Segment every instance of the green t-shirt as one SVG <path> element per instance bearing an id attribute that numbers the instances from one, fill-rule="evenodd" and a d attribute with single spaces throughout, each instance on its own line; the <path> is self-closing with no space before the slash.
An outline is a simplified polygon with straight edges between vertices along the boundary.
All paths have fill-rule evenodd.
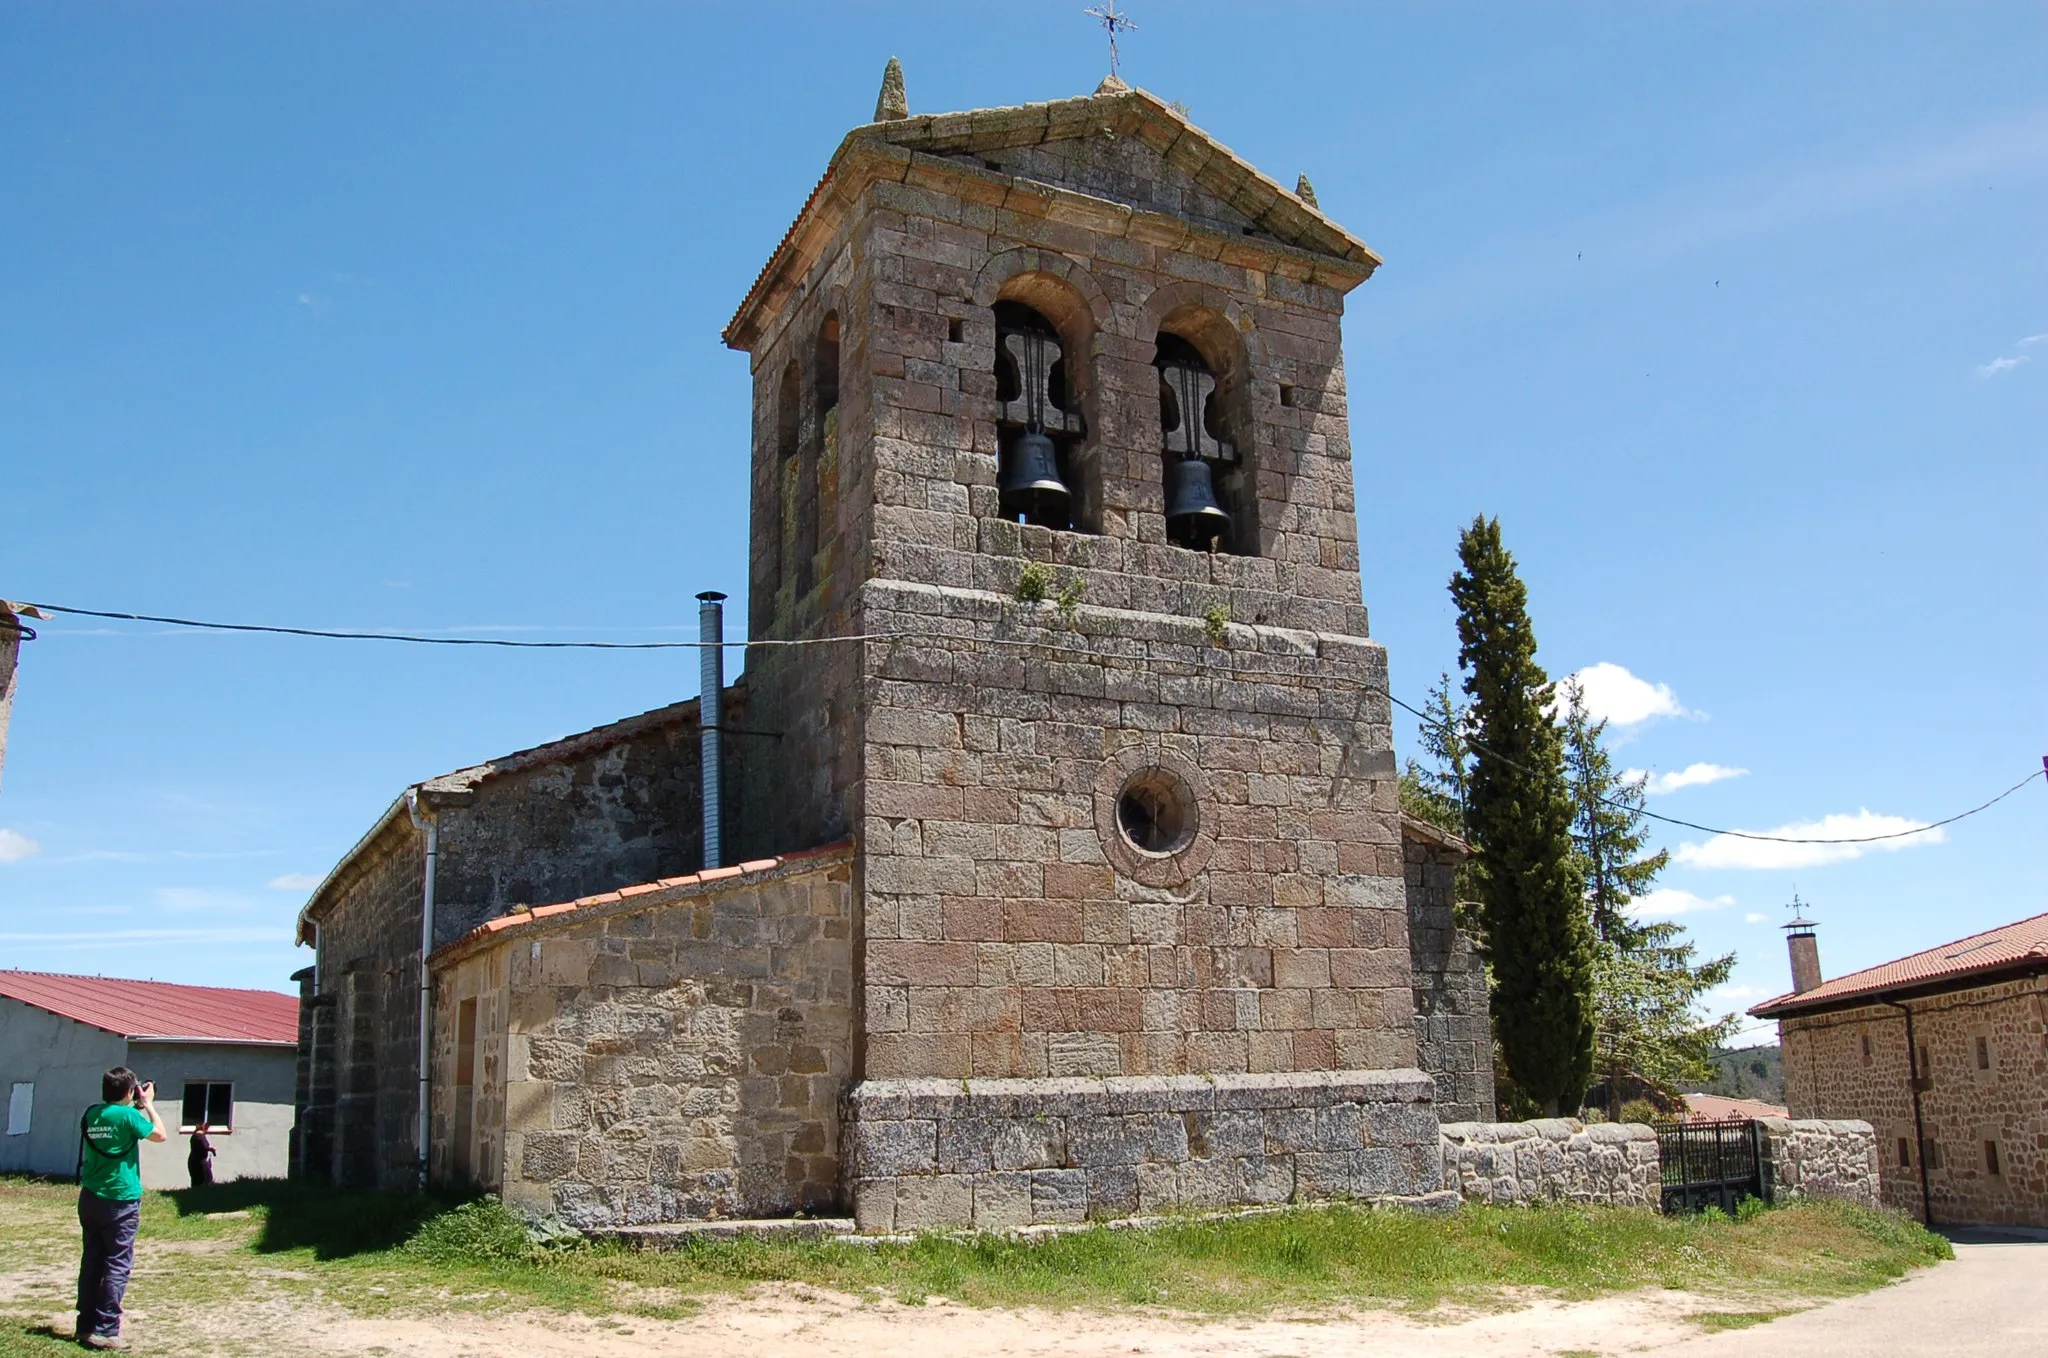
<path id="1" fill-rule="evenodd" d="M 100 1103 L 87 1110 L 83 1126 L 85 1142 L 81 1186 L 101 1198 L 113 1201 L 139 1200 L 143 1194 L 138 1165 L 138 1144 L 153 1134 L 154 1124 L 149 1116 L 131 1105 Z"/>

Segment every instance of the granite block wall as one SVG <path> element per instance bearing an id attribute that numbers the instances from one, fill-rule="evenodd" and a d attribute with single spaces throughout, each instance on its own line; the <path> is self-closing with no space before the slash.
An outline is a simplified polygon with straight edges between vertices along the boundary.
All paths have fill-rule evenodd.
<path id="1" fill-rule="evenodd" d="M 848 1095 L 848 1173 L 859 1229 L 883 1233 L 946 1229 L 1005 1230 L 1157 1213 L 1346 1198 L 1447 1210 L 1456 1199 L 1442 1191 L 1429 1079 L 1416 1070 L 1399 1071 L 1033 1080 L 867 1080 Z"/>
<path id="2" fill-rule="evenodd" d="M 1495 1205 L 1561 1202 L 1639 1207 L 1655 1211 L 1661 1206 L 1661 1171 L 1657 1138 L 1650 1127 L 1639 1124 L 1584 1124 L 1575 1119 L 1545 1119 L 1516 1123 L 1445 1123 L 1441 1129 L 1442 1178 L 1446 1187 L 1456 1190 L 1465 1201 Z"/>
<path id="3" fill-rule="evenodd" d="M 462 1163 L 474 1166 L 472 1180 L 523 1212 L 588 1227 L 825 1211 L 840 1201 L 839 1101 L 854 1068 L 849 851 L 841 850 L 600 896 L 484 931 L 437 954 L 433 1164 L 445 1182 Z M 457 1103 L 460 1005 L 477 1001 L 474 1103 L 467 1111 Z"/>
<path id="4" fill-rule="evenodd" d="M 1870 1124 L 1862 1120 L 1760 1119 L 1770 1171 L 1772 1201 L 1787 1202 L 1807 1198 L 1838 1199 L 1874 1208 L 1882 1205 L 1882 1173 L 1877 1137 Z"/>

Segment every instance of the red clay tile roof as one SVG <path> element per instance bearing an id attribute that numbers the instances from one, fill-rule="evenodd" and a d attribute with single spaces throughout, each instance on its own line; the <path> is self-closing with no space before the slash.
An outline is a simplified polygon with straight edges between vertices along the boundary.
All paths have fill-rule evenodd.
<path id="1" fill-rule="evenodd" d="M 169 1039 L 295 1046 L 298 1036 L 298 999 L 271 991 L 201 987 L 152 981 L 64 975 L 25 971 L 0 971 L 0 995 L 132 1039 Z"/>
<path id="2" fill-rule="evenodd" d="M 808 867 L 808 860 L 849 856 L 853 845 L 848 841 L 764 859 L 750 860 L 737 864 L 620 888 L 564 902 L 521 908 L 483 923 L 465 935 L 437 949 L 430 957 L 430 965 L 448 959 L 479 941 L 540 922 L 587 909 L 612 905 L 662 893 L 662 897 L 644 902 L 648 905 L 666 904 L 668 897 L 691 897 L 704 894 L 707 888 L 742 884 L 740 879 L 762 877 L 783 869 Z"/>
<path id="3" fill-rule="evenodd" d="M 1804 992 L 1779 996 L 1750 1009 L 1751 1016 L 1768 1017 L 1906 989 L 1915 989 L 1950 981 L 1961 982 L 1988 972 L 2034 964 L 2048 970 L 2048 912 L 1828 981 Z"/>
<path id="4" fill-rule="evenodd" d="M 1789 1116 L 1788 1109 L 1756 1100 L 1701 1093 L 1683 1095 L 1687 1110 L 1686 1121 L 1724 1121 L 1736 1119 L 1781 1118 Z"/>

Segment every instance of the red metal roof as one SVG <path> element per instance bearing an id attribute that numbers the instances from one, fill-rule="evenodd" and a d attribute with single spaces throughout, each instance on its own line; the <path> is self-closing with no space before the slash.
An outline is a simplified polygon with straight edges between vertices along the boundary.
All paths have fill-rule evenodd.
<path id="1" fill-rule="evenodd" d="M 1751 1008 L 1750 1014 L 1765 1017 L 1953 980 L 1959 982 L 1980 974 L 2036 962 L 2048 969 L 2048 912 L 1831 980 L 1803 992 L 1780 996 Z"/>
<path id="2" fill-rule="evenodd" d="M 0 970 L 0 995 L 128 1038 L 190 1040 L 285 1045 L 298 1042 L 298 998 L 270 991 L 189 986 L 163 982 Z"/>

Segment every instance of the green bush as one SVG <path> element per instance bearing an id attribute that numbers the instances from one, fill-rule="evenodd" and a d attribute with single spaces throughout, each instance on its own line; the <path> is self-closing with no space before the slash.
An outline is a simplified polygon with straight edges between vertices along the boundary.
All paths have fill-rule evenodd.
<path id="1" fill-rule="evenodd" d="M 524 1223 L 495 1197 L 485 1197 L 463 1204 L 426 1220 L 401 1248 L 403 1252 L 425 1260 L 440 1263 L 499 1263 L 526 1259 L 532 1250 Z"/>

